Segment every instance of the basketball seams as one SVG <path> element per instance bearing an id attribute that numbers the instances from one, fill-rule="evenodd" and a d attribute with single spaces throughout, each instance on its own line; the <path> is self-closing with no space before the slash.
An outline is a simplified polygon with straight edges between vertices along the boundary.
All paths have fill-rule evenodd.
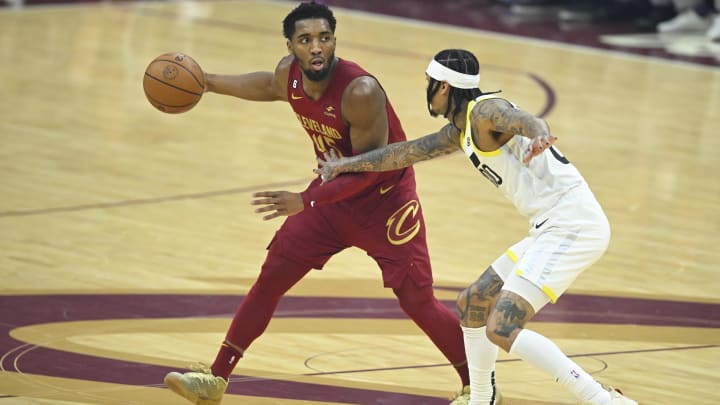
<path id="1" fill-rule="evenodd" d="M 163 84 L 183 92 L 198 96 L 202 96 L 203 94 L 202 93 L 198 93 L 185 89 L 170 83 L 160 79 L 146 72 L 145 71 L 145 76 L 146 76 Z"/>
<path id="2" fill-rule="evenodd" d="M 156 99 L 151 96 L 145 90 L 145 94 L 147 98 L 155 104 L 163 107 L 178 108 L 184 108 L 193 106 L 198 103 L 199 100 L 190 103 L 179 105 L 172 105 L 165 103 L 162 102 Z"/>
<path id="3" fill-rule="evenodd" d="M 185 112 L 191 109 L 199 102 L 205 91 L 205 79 L 203 71 L 197 62 L 190 56 L 180 53 L 166 53 L 152 60 L 145 70 L 143 81 L 143 88 L 146 98 L 154 107 L 163 112 L 174 114 Z"/>
<path id="4" fill-rule="evenodd" d="M 156 59 L 150 64 L 157 62 L 169 62 L 180 67 L 190 74 L 193 79 L 200 87 L 204 89 L 204 79 L 202 83 L 192 71 L 182 64 L 179 63 L 174 60 L 164 59 Z M 198 70 L 203 70 L 198 65 Z"/>

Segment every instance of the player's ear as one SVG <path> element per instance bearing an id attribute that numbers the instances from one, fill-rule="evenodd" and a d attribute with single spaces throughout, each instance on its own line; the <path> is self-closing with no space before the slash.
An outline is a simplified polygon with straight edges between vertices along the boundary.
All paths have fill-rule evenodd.
<path id="1" fill-rule="evenodd" d="M 286 45 L 289 53 L 292 53 L 292 44 L 290 40 L 286 40 Z"/>
<path id="2" fill-rule="evenodd" d="M 439 91 L 440 89 L 441 94 L 446 94 L 448 93 L 450 89 L 450 85 L 445 81 L 442 81 L 440 87 Z"/>

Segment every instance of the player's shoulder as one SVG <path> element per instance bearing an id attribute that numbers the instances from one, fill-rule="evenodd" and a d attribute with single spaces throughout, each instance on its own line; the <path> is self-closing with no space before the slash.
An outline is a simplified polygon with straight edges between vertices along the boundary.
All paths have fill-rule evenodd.
<path id="1" fill-rule="evenodd" d="M 378 93 L 378 92 L 382 92 L 382 88 L 374 77 L 368 75 L 356 77 L 350 81 L 347 87 L 346 92 L 350 91 L 352 95 L 359 97 L 364 97 L 371 96 Z"/>
<path id="2" fill-rule="evenodd" d="M 345 59 L 338 59 L 338 64 L 335 72 L 338 76 L 338 83 L 346 83 L 342 94 L 343 104 L 357 105 L 358 104 L 363 105 L 369 102 L 376 101 L 384 101 L 385 96 L 384 91 L 377 79 L 361 67 L 356 63 Z"/>
<path id="3" fill-rule="evenodd" d="M 513 103 L 503 97 L 492 95 L 488 95 L 486 96 L 482 96 L 474 100 L 474 104 L 472 107 L 472 113 L 474 114 L 483 116 L 503 111 L 509 109 L 517 108 Z"/>
<path id="4" fill-rule="evenodd" d="M 289 79 L 291 66 L 294 59 L 292 55 L 288 55 L 280 59 L 275 70 L 273 79 L 274 87 L 282 99 L 286 99 L 285 90 Z"/>
<path id="5" fill-rule="evenodd" d="M 351 85 L 357 84 L 366 86 L 370 85 L 379 87 L 379 84 L 376 78 L 364 68 L 355 62 L 345 59 L 337 58 L 337 64 L 335 70 L 335 74 L 342 78 L 341 80 L 347 81 Z"/>
<path id="6" fill-rule="evenodd" d="M 338 67 L 342 69 L 350 70 L 354 71 L 358 71 L 362 73 L 367 73 L 367 71 L 358 63 L 348 59 L 338 57 L 337 59 Z"/>
<path id="7" fill-rule="evenodd" d="M 343 93 L 342 100 L 344 109 L 351 108 L 358 108 L 365 109 L 371 106 L 377 106 L 372 109 L 379 108 L 385 104 L 385 94 L 378 82 L 371 76 L 358 76 L 350 81 Z"/>
<path id="8" fill-rule="evenodd" d="M 285 73 L 286 75 L 289 71 L 291 66 L 294 59 L 293 55 L 287 55 L 282 58 L 279 61 L 276 68 L 276 74 L 281 73 Z"/>

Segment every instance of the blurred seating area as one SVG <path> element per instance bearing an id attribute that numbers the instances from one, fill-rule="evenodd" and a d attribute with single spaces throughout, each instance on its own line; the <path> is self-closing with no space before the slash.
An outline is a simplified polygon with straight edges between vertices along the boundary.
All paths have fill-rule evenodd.
<path id="1" fill-rule="evenodd" d="M 639 32 L 651 32 L 670 35 L 675 34 L 704 36 L 710 45 L 720 45 L 720 0 L 503 0 L 512 15 L 529 20 L 535 19 L 556 20 L 559 25 L 574 26 L 593 24 L 597 25 L 622 23 L 634 28 Z"/>
<path id="2" fill-rule="evenodd" d="M 497 32 L 586 46 L 617 50 L 630 53 L 673 59 L 720 67 L 720 0 L 436 0 L 315 0 L 332 6 L 368 12 Z M 0 0 L 0 8 L 20 8 L 28 6 L 80 3 L 129 4 L 134 0 Z M 290 3 L 296 3 L 301 0 L 284 0 Z M 155 0 L 160 1 L 187 1 L 183 0 Z"/>

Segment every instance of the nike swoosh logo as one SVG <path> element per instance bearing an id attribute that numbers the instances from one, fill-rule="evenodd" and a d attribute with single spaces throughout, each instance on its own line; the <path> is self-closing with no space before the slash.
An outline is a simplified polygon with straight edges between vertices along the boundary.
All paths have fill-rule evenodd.
<path id="1" fill-rule="evenodd" d="M 550 219 L 548 218 L 545 219 L 545 220 L 539 223 L 538 222 L 535 226 L 535 229 L 538 229 Z"/>
<path id="2" fill-rule="evenodd" d="M 295 96 L 292 92 L 291 94 L 291 98 L 294 100 L 298 100 L 304 98 L 301 96 Z"/>
<path id="3" fill-rule="evenodd" d="M 379 191 L 380 195 L 383 195 L 390 191 L 391 189 L 395 187 L 395 185 L 392 185 L 388 187 L 381 187 Z"/>

